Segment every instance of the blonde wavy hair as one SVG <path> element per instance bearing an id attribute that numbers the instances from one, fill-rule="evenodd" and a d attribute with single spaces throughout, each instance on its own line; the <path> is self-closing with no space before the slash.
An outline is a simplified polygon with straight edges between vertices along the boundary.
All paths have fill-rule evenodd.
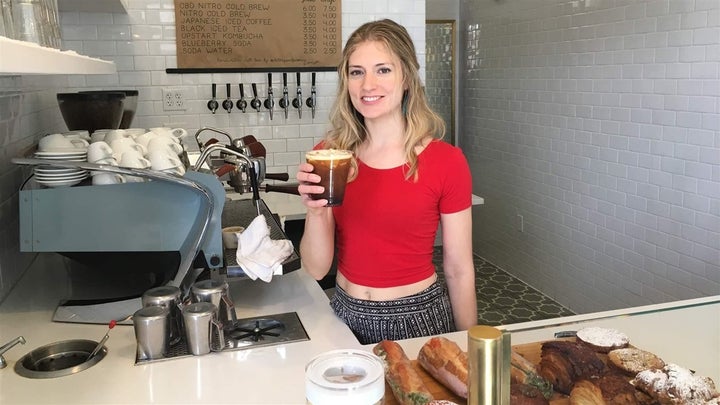
<path id="1" fill-rule="evenodd" d="M 440 140 L 445 134 L 445 124 L 443 119 L 430 108 L 419 75 L 419 65 L 414 45 L 408 32 L 404 27 L 389 19 L 367 22 L 361 26 L 350 35 L 343 50 L 342 59 L 338 67 L 339 83 L 336 101 L 330 113 L 330 121 L 332 128 L 328 133 L 325 140 L 325 147 L 350 150 L 355 153 L 368 136 L 363 117 L 353 106 L 348 93 L 348 83 L 349 77 L 348 68 L 350 55 L 362 44 L 369 41 L 376 41 L 384 44 L 390 52 L 399 58 L 406 90 L 403 96 L 403 113 L 405 120 L 404 148 L 407 164 L 406 180 L 412 177 L 417 181 L 417 156 L 415 149 L 429 136 Z M 357 175 L 357 161 L 353 159 L 354 174 Z"/>

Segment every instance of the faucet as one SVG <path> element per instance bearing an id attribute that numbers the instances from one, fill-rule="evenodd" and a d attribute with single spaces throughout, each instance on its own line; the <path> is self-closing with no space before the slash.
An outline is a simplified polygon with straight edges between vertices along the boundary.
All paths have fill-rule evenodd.
<path id="1" fill-rule="evenodd" d="M 27 342 L 23 336 L 19 336 L 6 344 L 4 346 L 0 347 L 0 369 L 6 368 L 7 364 L 3 356 L 4 353 L 19 343 L 24 344 Z"/>

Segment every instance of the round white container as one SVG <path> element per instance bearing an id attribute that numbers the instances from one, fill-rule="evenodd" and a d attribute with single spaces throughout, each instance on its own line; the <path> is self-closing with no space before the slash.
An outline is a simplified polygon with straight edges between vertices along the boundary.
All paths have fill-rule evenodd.
<path id="1" fill-rule="evenodd" d="M 305 382 L 307 403 L 314 405 L 366 405 L 381 404 L 384 396 L 385 389 L 384 368 L 382 360 L 371 352 L 348 349 L 342 349 L 323 353 L 314 358 L 306 365 Z"/>

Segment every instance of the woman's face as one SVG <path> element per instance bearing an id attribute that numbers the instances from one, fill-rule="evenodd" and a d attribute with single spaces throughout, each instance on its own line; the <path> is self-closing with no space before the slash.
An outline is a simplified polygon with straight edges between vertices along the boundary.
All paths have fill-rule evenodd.
<path id="1" fill-rule="evenodd" d="M 368 41 L 360 44 L 350 56 L 348 66 L 348 90 L 351 101 L 356 110 L 367 120 L 380 118 L 401 114 L 401 106 L 404 90 L 401 64 L 399 58 L 390 52 L 382 42 L 374 41 Z"/>

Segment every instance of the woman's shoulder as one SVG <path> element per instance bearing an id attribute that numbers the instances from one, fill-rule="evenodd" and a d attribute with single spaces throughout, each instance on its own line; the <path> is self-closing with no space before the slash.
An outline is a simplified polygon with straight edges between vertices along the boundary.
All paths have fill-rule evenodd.
<path id="1" fill-rule="evenodd" d="M 463 155 L 462 150 L 458 147 L 440 139 L 432 139 L 426 146 L 421 155 L 425 155 L 427 152 L 427 156 L 431 158 L 441 157 L 442 158 L 446 158 L 450 156 L 459 156 Z"/>

